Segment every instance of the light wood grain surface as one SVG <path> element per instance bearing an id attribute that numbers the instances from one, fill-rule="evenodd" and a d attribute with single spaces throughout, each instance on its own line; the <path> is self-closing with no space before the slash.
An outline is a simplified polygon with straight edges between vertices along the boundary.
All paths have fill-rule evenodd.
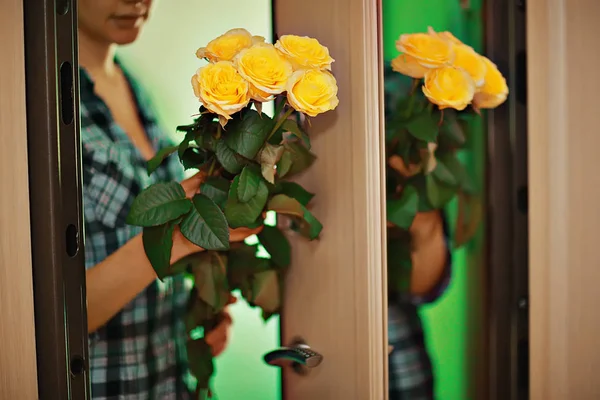
<path id="1" fill-rule="evenodd" d="M 599 122 L 597 100 L 600 90 L 598 39 L 600 35 L 600 2 L 593 0 L 532 0 L 527 2 L 528 26 L 528 90 L 530 213 L 530 250 L 531 400 L 591 400 L 600 398 L 600 349 L 600 314 L 598 310 L 600 271 L 599 231 L 600 227 L 600 160 L 598 156 L 600 147 Z"/>
<path id="2" fill-rule="evenodd" d="M 387 342 L 386 333 L 386 298 L 384 241 L 383 174 L 380 74 L 378 33 L 379 29 L 377 2 L 365 0 L 316 0 L 294 1 L 276 0 L 276 28 L 279 35 L 288 33 L 315 37 L 329 48 L 335 60 L 333 71 L 338 80 L 340 104 L 336 111 L 312 119 L 310 133 L 314 137 L 313 148 L 318 157 L 317 162 L 301 180 L 307 189 L 315 193 L 313 212 L 325 224 L 321 241 L 309 243 L 299 240 L 294 241 L 293 262 L 286 294 L 282 323 L 284 345 L 298 334 L 325 357 L 323 363 L 307 377 L 299 377 L 287 370 L 285 376 L 285 400 L 379 400 L 387 398 L 386 381 Z"/>
<path id="3" fill-rule="evenodd" d="M 2 10 L 0 20 L 0 53 L 2 57 L 0 63 L 0 400 L 32 400 L 37 398 L 37 380 L 35 346 L 30 235 L 28 174 L 25 102 L 24 49 L 22 0 L 5 0 L 2 4 Z"/>

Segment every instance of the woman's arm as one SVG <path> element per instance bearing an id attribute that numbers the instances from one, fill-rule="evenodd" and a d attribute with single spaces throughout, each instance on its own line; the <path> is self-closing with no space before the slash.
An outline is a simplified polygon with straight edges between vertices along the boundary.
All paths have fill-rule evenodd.
<path id="1" fill-rule="evenodd" d="M 425 296 L 432 292 L 441 282 L 449 264 L 449 254 L 444 229 L 443 219 L 439 211 L 418 213 L 410 229 L 412 238 L 412 255 L 411 294 L 414 296 Z"/>
<path id="2" fill-rule="evenodd" d="M 130 240 L 118 250 L 101 262 L 86 271 L 88 332 L 92 333 L 104 325 L 133 299 L 157 277 L 144 252 L 141 233 Z"/>

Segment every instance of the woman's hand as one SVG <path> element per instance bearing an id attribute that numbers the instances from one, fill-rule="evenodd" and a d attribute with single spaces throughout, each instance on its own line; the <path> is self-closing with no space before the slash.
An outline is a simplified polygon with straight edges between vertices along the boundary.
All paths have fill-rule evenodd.
<path id="1" fill-rule="evenodd" d="M 230 336 L 230 332 L 232 324 L 232 320 L 231 316 L 226 307 L 221 314 L 222 318 L 220 323 L 212 330 L 206 333 L 205 338 L 206 343 L 211 347 L 213 357 L 217 357 L 226 349 Z M 231 295 L 227 305 L 237 302 L 237 298 Z"/>

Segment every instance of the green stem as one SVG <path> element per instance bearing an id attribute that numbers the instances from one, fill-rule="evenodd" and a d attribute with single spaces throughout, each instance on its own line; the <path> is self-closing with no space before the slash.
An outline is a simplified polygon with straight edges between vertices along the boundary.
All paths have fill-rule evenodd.
<path id="1" fill-rule="evenodd" d="M 409 118 L 412 114 L 414 108 L 415 100 L 416 89 L 420 83 L 420 79 L 413 79 L 411 89 L 409 93 L 409 103 L 405 111 L 404 117 Z"/>
<path id="2" fill-rule="evenodd" d="M 218 124 L 217 125 L 217 133 L 215 138 L 218 140 L 219 139 L 220 139 L 222 132 L 222 128 L 220 123 Z"/>
<path id="3" fill-rule="evenodd" d="M 290 107 L 282 116 L 282 117 L 277 120 L 277 122 L 270 133 L 267 138 L 267 141 L 273 136 L 282 125 L 285 121 L 292 113 L 294 109 Z"/>
<path id="4" fill-rule="evenodd" d="M 429 113 L 431 114 L 432 110 L 433 112 L 433 108 L 434 104 L 433 103 L 429 103 L 427 107 Z"/>
<path id="5" fill-rule="evenodd" d="M 217 157 L 213 158 L 207 175 L 208 177 L 212 176 L 213 173 L 216 165 L 216 158 Z"/>

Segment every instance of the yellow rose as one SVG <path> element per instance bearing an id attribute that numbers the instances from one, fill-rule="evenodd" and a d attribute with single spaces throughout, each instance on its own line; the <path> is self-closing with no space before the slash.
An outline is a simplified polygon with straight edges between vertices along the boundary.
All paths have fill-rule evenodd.
<path id="1" fill-rule="evenodd" d="M 242 50 L 235 58 L 235 64 L 241 76 L 250 83 L 250 94 L 253 99 L 262 102 L 270 101 L 276 95 L 285 91 L 287 83 L 293 71 L 290 63 L 277 51 L 273 45 L 264 43 L 259 43 L 247 49 Z"/>
<path id="2" fill-rule="evenodd" d="M 222 125 L 224 126 L 227 120 L 231 119 L 231 115 L 239 111 L 248 105 L 250 100 L 249 91 L 249 84 L 238 72 L 232 63 L 227 61 L 221 61 L 201 67 L 192 78 L 192 85 L 195 94 L 206 108 L 210 111 L 218 115 Z"/>
<path id="3" fill-rule="evenodd" d="M 339 102 L 337 95 L 338 90 L 337 83 L 334 77 L 330 72 L 326 71 L 311 69 L 313 70 L 300 70 L 293 73 L 288 82 L 287 91 L 288 102 L 294 109 L 307 115 L 313 117 L 336 108 Z"/>
<path id="4" fill-rule="evenodd" d="M 454 56 L 452 43 L 438 36 L 424 33 L 416 33 L 412 34 L 402 34 L 396 44 L 396 46 L 399 51 L 410 57 L 409 61 L 413 60 L 423 67 L 431 69 L 446 65 L 452 62 Z"/>
<path id="5" fill-rule="evenodd" d="M 276 43 L 275 46 L 292 64 L 295 70 L 304 69 L 312 69 L 331 70 L 331 65 L 334 61 L 330 55 L 328 48 L 320 44 L 317 39 L 304 36 L 288 35 L 282 35 Z"/>
<path id="6" fill-rule="evenodd" d="M 455 57 L 452 63 L 453 66 L 464 69 L 474 80 L 476 87 L 481 87 L 484 83 L 484 78 L 486 74 L 486 64 L 481 56 L 470 47 L 465 45 L 457 45 L 454 47 Z"/>
<path id="7" fill-rule="evenodd" d="M 253 36 L 245 29 L 238 28 L 230 30 L 209 42 L 207 46 L 197 50 L 196 54 L 198 58 L 202 59 L 207 58 L 210 62 L 225 61 L 230 61 L 242 50 L 250 47 L 256 43 L 264 42 L 264 38 L 259 36 Z"/>
<path id="8" fill-rule="evenodd" d="M 425 74 L 430 68 L 423 67 L 415 58 L 410 56 L 406 54 L 401 54 L 391 61 L 391 66 L 393 70 L 407 76 L 414 78 L 419 79 L 423 78 Z"/>
<path id="9" fill-rule="evenodd" d="M 488 109 L 495 108 L 504 102 L 508 95 L 509 91 L 506 80 L 498 69 L 496 65 L 486 57 L 481 56 L 481 57 L 486 65 L 486 72 L 483 85 L 479 88 L 475 94 L 473 101 L 474 106 L 479 109 Z"/>
<path id="10" fill-rule="evenodd" d="M 475 91 L 475 84 L 472 78 L 462 69 L 451 66 L 447 66 L 431 70 L 426 73 L 423 88 L 423 92 L 428 99 L 433 103 L 438 105 L 439 109 L 452 108 L 459 110 L 465 109 L 472 101 Z"/>
<path id="11" fill-rule="evenodd" d="M 440 32 L 436 32 L 432 27 L 428 27 L 428 33 L 431 35 L 437 36 L 450 42 L 456 45 L 462 45 L 463 43 L 450 32 L 448 31 Z"/>

